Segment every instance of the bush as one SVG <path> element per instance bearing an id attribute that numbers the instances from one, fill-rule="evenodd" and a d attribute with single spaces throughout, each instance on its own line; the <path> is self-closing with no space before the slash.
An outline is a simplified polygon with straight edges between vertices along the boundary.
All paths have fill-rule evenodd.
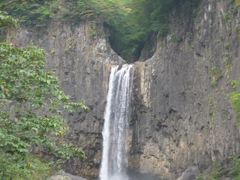
<path id="1" fill-rule="evenodd" d="M 77 147 L 64 141 L 63 136 L 68 130 L 66 122 L 62 116 L 65 110 L 72 111 L 76 109 L 83 110 L 87 110 L 86 106 L 81 102 L 71 102 L 69 97 L 65 95 L 61 89 L 57 79 L 52 73 L 46 70 L 45 58 L 45 54 L 43 50 L 36 47 L 18 48 L 6 43 L 0 43 L 0 176 L 4 179 L 38 179 L 42 179 L 50 170 L 49 160 L 55 160 L 59 162 L 63 162 L 71 157 L 76 156 L 80 158 L 84 157 L 83 151 Z M 5 20 L 14 24 L 16 22 L 8 19 L 10 19 L 7 15 L 4 17 L 0 16 L 0 24 L 6 25 Z M 51 155 L 52 158 L 47 161 L 43 160 L 45 154 Z"/>

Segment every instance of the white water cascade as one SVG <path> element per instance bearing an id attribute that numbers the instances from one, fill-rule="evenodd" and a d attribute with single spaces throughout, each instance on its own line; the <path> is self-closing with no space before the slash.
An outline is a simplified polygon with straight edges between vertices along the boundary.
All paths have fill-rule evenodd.
<path id="1" fill-rule="evenodd" d="M 126 173 L 126 169 L 128 164 L 127 147 L 128 124 L 130 112 L 130 102 L 132 89 L 133 71 L 133 65 L 123 65 L 122 67 L 116 66 L 112 68 L 109 83 L 109 88 L 107 98 L 107 103 L 105 111 L 104 119 L 105 119 L 103 131 L 103 150 L 101 166 L 100 173 L 100 180 L 128 180 Z"/>

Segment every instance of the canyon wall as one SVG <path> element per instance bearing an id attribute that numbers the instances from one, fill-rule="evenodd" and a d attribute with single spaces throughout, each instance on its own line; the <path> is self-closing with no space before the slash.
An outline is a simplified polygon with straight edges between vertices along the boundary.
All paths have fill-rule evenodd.
<path id="1" fill-rule="evenodd" d="M 233 80 L 239 80 L 240 74 L 240 11 L 231 3 L 225 0 L 203 0 L 197 12 L 196 17 L 192 17 L 190 21 L 185 18 L 175 18 L 170 27 L 171 33 L 165 38 L 159 38 L 155 50 L 153 57 L 145 61 L 135 62 L 134 95 L 132 104 L 131 135 L 129 162 L 129 166 L 131 170 L 143 173 L 156 175 L 156 179 L 175 179 L 190 167 L 203 171 L 209 168 L 214 161 L 223 162 L 232 155 L 240 155 L 240 133 L 235 114 L 229 100 L 230 93 L 235 90 L 232 84 Z M 66 114 L 70 127 L 69 141 L 80 146 L 85 150 L 87 158 L 82 161 L 74 158 L 66 164 L 65 168 L 67 172 L 87 177 L 97 177 L 100 166 L 102 146 L 102 138 L 101 133 L 104 121 L 103 117 L 106 101 L 110 69 L 112 64 L 121 64 L 125 62 L 112 50 L 107 41 L 107 34 L 101 22 L 82 22 L 78 25 L 72 25 L 63 23 L 53 22 L 45 29 L 37 30 L 22 28 L 17 31 L 9 33 L 8 40 L 17 46 L 25 46 L 30 43 L 40 46 L 47 51 L 47 58 L 48 68 L 57 75 L 65 92 L 74 100 L 84 100 L 90 109 L 89 113 L 81 112 Z M 143 58 L 149 54 L 145 48 L 142 54 Z M 152 45 L 146 46 L 151 52 Z"/>
<path id="2" fill-rule="evenodd" d="M 239 80 L 240 74 L 240 11 L 231 2 L 225 1 L 208 0 L 203 2 L 200 6 L 196 16 L 192 23 L 183 18 L 179 20 L 176 20 L 171 23 L 171 32 L 167 38 L 159 40 L 157 50 L 151 59 L 140 63 L 136 63 L 135 97 L 134 112 L 132 122 L 133 132 L 133 140 L 131 152 L 131 167 L 140 171 L 149 173 L 158 174 L 167 179 L 176 179 L 185 170 L 189 167 L 194 167 L 202 171 L 208 169 L 212 162 L 218 161 L 221 162 L 233 155 L 239 155 L 240 151 L 240 136 L 235 115 L 230 102 L 230 93 L 235 90 L 231 85 L 234 80 Z"/>

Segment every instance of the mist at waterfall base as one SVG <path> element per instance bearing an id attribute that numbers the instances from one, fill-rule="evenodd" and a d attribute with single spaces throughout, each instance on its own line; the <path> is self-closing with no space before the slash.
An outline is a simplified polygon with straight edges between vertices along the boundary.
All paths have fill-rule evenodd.
<path id="1" fill-rule="evenodd" d="M 129 128 L 130 108 L 132 92 L 133 76 L 133 65 L 128 65 L 126 64 L 122 66 L 116 66 L 112 67 L 109 82 L 109 86 L 107 98 L 107 102 L 105 110 L 104 119 L 104 125 L 102 134 L 103 136 L 103 149 L 101 165 L 100 174 L 100 180 L 158 180 L 151 176 L 128 170 L 128 134 Z"/>
<path id="2" fill-rule="evenodd" d="M 131 170 L 127 170 L 126 174 L 124 175 L 120 174 L 116 174 L 113 176 L 109 177 L 109 179 L 107 180 L 160 180 L 159 177 L 160 176 L 156 176 L 149 174 L 142 173 L 135 171 Z"/>

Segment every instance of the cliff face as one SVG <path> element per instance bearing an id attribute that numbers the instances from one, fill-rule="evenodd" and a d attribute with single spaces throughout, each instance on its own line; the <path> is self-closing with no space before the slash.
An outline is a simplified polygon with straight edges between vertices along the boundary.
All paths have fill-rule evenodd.
<path id="1" fill-rule="evenodd" d="M 168 179 L 176 179 L 186 169 L 193 166 L 201 170 L 205 170 L 215 161 L 225 161 L 230 155 L 240 155 L 240 132 L 237 126 L 236 117 L 229 100 L 229 94 L 234 90 L 231 84 L 232 80 L 238 80 L 240 76 L 240 56 L 240 12 L 231 4 L 224 0 L 204 0 L 192 24 L 188 23 L 183 19 L 171 23 L 171 33 L 167 38 L 158 40 L 156 51 L 152 58 L 144 62 L 135 62 L 135 70 L 133 107 L 131 126 L 132 143 L 130 149 L 129 165 L 132 170 L 153 174 Z M 25 46 L 28 42 L 38 45 L 47 51 L 48 68 L 57 74 L 66 93 L 76 100 L 84 100 L 91 110 L 88 114 L 81 112 L 67 115 L 71 129 L 70 134 L 67 138 L 72 142 L 80 146 L 85 150 L 87 159 L 82 162 L 71 160 L 66 166 L 66 170 L 71 173 L 89 177 L 97 176 L 100 165 L 102 145 L 102 138 L 101 133 L 104 121 L 103 117 L 108 87 L 108 81 L 111 65 L 125 62 L 113 52 L 106 41 L 106 36 L 101 22 L 97 23 L 84 22 L 77 26 L 72 26 L 67 24 L 53 23 L 44 31 L 34 32 L 24 29 L 9 34 L 8 40 L 18 46 Z M 148 56 L 148 52 L 143 51 L 142 56 Z M 152 45 L 146 47 L 152 49 Z"/>
<path id="2" fill-rule="evenodd" d="M 72 26 L 68 24 L 53 23 L 45 30 L 42 29 L 38 31 L 34 30 L 20 29 L 16 32 L 9 33 L 8 40 L 17 46 L 25 46 L 28 44 L 38 45 L 46 50 L 48 68 L 57 75 L 64 90 L 73 100 L 84 100 L 86 105 L 90 108 L 90 112 L 88 113 L 81 112 L 66 114 L 67 119 L 69 120 L 70 130 L 69 136 L 67 137 L 69 141 L 83 148 L 87 158 L 81 162 L 78 160 L 72 160 L 66 164 L 66 170 L 71 173 L 89 177 L 93 176 L 97 177 L 101 159 L 102 139 L 101 133 L 104 121 L 103 118 L 108 88 L 108 82 L 111 66 L 111 64 L 120 64 L 125 62 L 113 52 L 106 42 L 106 35 L 102 23 L 83 22 L 77 26 Z"/>
<path id="3" fill-rule="evenodd" d="M 171 33 L 165 40 L 159 40 L 157 50 L 153 57 L 145 62 L 136 63 L 135 100 L 133 123 L 133 139 L 131 155 L 131 167 L 139 169 L 143 172 L 149 172 L 160 175 L 169 179 L 176 179 L 186 169 L 190 166 L 195 166 L 202 170 L 206 169 L 211 165 L 213 161 L 223 161 L 232 155 L 239 155 L 240 151 L 240 138 L 235 115 L 233 111 L 229 100 L 229 96 L 233 89 L 231 85 L 232 80 L 239 80 L 240 74 L 240 12 L 230 2 L 224 1 L 209 0 L 203 2 L 199 8 L 199 11 L 192 25 L 180 20 L 171 23 Z"/>

